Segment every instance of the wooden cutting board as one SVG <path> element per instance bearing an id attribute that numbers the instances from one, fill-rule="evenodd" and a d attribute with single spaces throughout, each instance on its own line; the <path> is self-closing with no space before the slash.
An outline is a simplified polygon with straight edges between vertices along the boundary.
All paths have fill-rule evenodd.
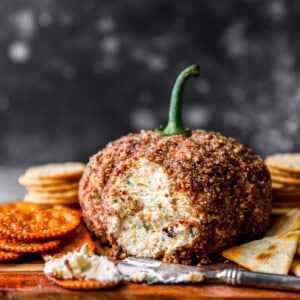
<path id="1" fill-rule="evenodd" d="M 89 291 L 77 291 L 67 290 L 60 287 L 51 282 L 43 273 L 43 262 L 38 258 L 30 257 L 20 261 L 11 263 L 0 263 L 0 299 L 34 299 L 56 299 L 60 300 L 79 299 L 125 299 L 129 300 L 142 299 L 144 300 L 149 299 L 229 299 L 256 298 L 267 299 L 271 298 L 282 299 L 300 299 L 300 293 L 263 289 L 211 284 L 204 284 L 157 285 L 135 284 L 129 284 L 103 290 Z"/>

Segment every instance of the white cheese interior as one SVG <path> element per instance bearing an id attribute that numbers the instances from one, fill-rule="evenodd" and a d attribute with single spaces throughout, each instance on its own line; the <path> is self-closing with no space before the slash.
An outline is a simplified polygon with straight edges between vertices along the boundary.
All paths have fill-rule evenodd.
<path id="1" fill-rule="evenodd" d="M 50 256 L 48 257 L 44 267 L 44 273 L 61 279 L 76 279 L 80 278 L 89 279 L 94 279 L 103 282 L 112 281 L 117 282 L 121 280 L 121 276 L 118 271 L 116 266 L 107 257 L 103 256 L 98 256 L 93 253 L 85 243 L 78 251 L 70 252 L 67 254 L 60 258 L 53 258 Z"/>
<path id="2" fill-rule="evenodd" d="M 182 194 L 171 195 L 167 175 L 163 167 L 146 159 L 142 158 L 137 162 L 136 167 L 130 169 L 125 175 L 118 178 L 109 195 L 106 199 L 111 210 L 111 214 L 107 220 L 109 233 L 114 235 L 117 239 L 118 244 L 122 246 L 131 255 L 142 257 L 157 257 L 160 255 L 171 254 L 179 247 L 191 244 L 198 233 L 198 229 L 192 225 L 198 222 L 195 210 L 190 206 L 188 198 Z"/>

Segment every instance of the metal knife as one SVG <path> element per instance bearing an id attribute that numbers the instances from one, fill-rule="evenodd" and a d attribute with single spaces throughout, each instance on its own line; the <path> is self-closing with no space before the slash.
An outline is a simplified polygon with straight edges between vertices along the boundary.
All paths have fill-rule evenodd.
<path id="1" fill-rule="evenodd" d="M 212 267 L 208 266 L 200 267 L 182 265 L 178 264 L 166 263 L 157 260 L 141 258 L 129 257 L 120 262 L 118 265 L 118 269 L 125 279 L 126 280 L 137 282 L 147 282 L 148 284 L 159 283 L 173 284 L 180 283 L 197 283 L 201 282 L 216 283 L 223 283 L 231 285 L 236 285 L 267 288 L 294 291 L 300 291 L 300 278 L 295 276 L 287 275 L 280 275 L 248 271 L 234 267 Z"/>

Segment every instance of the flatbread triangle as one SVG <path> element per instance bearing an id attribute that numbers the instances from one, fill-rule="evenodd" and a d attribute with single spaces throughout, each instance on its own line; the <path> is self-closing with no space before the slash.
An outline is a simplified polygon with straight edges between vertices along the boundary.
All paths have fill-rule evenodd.
<path id="1" fill-rule="evenodd" d="M 273 236 L 282 233 L 290 232 L 291 231 L 300 230 L 300 209 L 296 208 L 292 209 L 277 219 L 274 224 L 272 224 L 271 228 L 266 232 L 265 236 Z"/>
<path id="2" fill-rule="evenodd" d="M 300 257 L 298 256 L 296 256 L 293 261 L 291 265 L 290 270 L 294 275 L 299 276 L 300 276 Z"/>
<path id="3" fill-rule="evenodd" d="M 259 240 L 255 240 L 247 243 L 224 250 L 222 253 L 224 257 L 252 271 L 259 272 L 276 274 L 287 275 L 296 252 L 300 235 L 300 231 L 295 231 L 264 238 Z"/>

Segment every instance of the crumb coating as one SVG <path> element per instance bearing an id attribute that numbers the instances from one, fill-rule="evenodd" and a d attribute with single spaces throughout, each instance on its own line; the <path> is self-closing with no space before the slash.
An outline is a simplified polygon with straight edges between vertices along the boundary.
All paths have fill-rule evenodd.
<path id="1" fill-rule="evenodd" d="M 152 131 L 143 131 L 135 134 L 131 133 L 115 141 L 111 142 L 102 150 L 91 157 L 80 182 L 79 193 L 79 200 L 87 227 L 97 236 L 99 241 L 103 244 L 110 245 L 114 258 L 120 258 L 130 255 L 124 246 L 118 244 L 118 237 L 111 233 L 108 217 L 115 213 L 108 201 L 116 182 L 120 176 L 125 176 L 129 170 L 135 167 L 139 159 L 145 159 L 162 167 L 167 176 L 171 195 L 181 194 L 187 197 L 191 208 L 196 214 L 197 222 L 192 225 L 196 228 L 196 233 L 191 242 L 176 248 L 172 253 L 153 254 L 153 258 L 157 258 L 167 261 L 188 264 L 198 262 L 207 262 L 209 256 L 219 253 L 225 248 L 239 242 L 256 238 L 262 236 L 269 224 L 272 197 L 270 175 L 262 159 L 251 150 L 234 139 L 225 137 L 219 133 L 200 130 L 194 130 L 189 136 L 181 135 L 166 136 Z M 128 198 L 122 199 L 130 204 Z M 185 223 L 189 220 L 180 220 Z"/>

